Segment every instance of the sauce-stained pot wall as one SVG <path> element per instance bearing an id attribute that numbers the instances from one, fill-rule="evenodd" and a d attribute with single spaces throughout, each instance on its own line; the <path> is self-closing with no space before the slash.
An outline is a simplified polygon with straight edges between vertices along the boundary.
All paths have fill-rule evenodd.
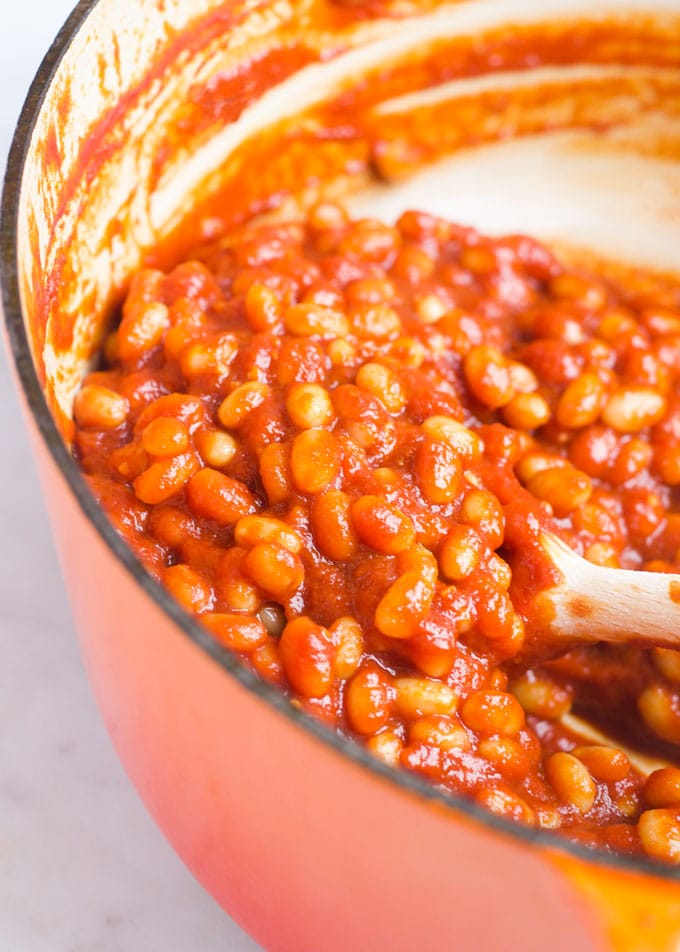
<path id="1" fill-rule="evenodd" d="M 418 203 L 486 227 L 529 228 L 540 234 L 634 257 L 639 248 L 658 266 L 671 269 L 676 263 L 668 238 L 676 234 L 680 96 L 680 19 L 674 2 L 637 3 L 634 12 L 614 2 L 599 3 L 596 15 L 582 0 L 559 0 L 546 11 L 529 2 L 509 5 L 493 0 L 450 3 L 368 3 L 316 0 L 264 3 L 124 4 L 99 0 L 86 37 L 78 36 L 61 66 L 35 130 L 22 193 L 19 238 L 21 283 L 38 369 L 67 438 L 72 398 L 85 368 L 97 352 L 111 310 L 132 271 L 164 245 L 166 257 L 240 219 L 322 194 L 352 195 L 357 210 L 393 214 L 401 205 Z M 624 193 L 647 220 L 646 239 L 625 243 L 618 227 L 603 228 L 602 192 L 612 205 Z M 127 27 L 112 57 L 104 42 L 112 18 L 123 17 Z M 643 175 L 653 175 L 655 186 L 642 191 L 629 187 Z M 573 197 L 594 193 L 575 215 Z M 620 160 L 613 174 L 612 153 Z"/>

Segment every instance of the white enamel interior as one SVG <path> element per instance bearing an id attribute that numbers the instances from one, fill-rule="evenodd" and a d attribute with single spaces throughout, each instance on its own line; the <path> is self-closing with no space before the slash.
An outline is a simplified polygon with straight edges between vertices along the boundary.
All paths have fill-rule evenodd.
<path id="1" fill-rule="evenodd" d="M 680 164 L 617 149 L 615 136 L 566 132 L 531 137 L 465 150 L 430 167 L 406 181 L 382 187 L 378 185 L 352 197 L 348 204 L 353 213 L 393 220 L 406 208 L 418 208 L 477 228 L 491 234 L 524 232 L 544 239 L 550 243 L 564 245 L 618 261 L 664 271 L 680 271 Z"/>

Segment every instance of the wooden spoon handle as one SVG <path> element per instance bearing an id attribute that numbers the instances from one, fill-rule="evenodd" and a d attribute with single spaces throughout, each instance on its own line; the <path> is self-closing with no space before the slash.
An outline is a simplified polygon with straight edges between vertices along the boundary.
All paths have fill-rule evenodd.
<path id="1" fill-rule="evenodd" d="M 561 575 L 561 582 L 538 595 L 536 601 L 546 638 L 585 644 L 602 641 L 674 648 L 680 649 L 680 575 L 606 568 L 591 564 L 577 555 L 555 536 L 543 533 L 540 540 L 543 549 Z"/>

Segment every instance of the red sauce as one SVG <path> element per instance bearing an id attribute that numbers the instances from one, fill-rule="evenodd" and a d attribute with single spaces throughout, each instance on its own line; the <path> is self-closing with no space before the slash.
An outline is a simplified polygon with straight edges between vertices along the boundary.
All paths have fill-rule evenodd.
<path id="1" fill-rule="evenodd" d="M 645 747 L 669 751 L 680 735 L 680 701 L 674 653 L 599 648 L 574 652 L 562 660 L 526 670 L 525 653 L 538 654 L 535 595 L 558 579 L 536 542 L 541 527 L 548 527 L 595 564 L 668 570 L 677 568 L 679 533 L 675 376 L 680 309 L 680 288 L 630 275 L 618 281 L 569 267 L 526 236 L 492 239 L 428 215 L 407 212 L 394 228 L 376 221 L 350 221 L 338 206 L 321 205 L 303 222 L 246 225 L 167 272 L 146 270 L 135 277 L 118 327 L 105 343 L 105 368 L 89 376 L 75 403 L 76 454 L 104 508 L 144 563 L 211 632 L 310 713 L 365 745 L 377 756 L 525 824 L 547 827 L 584 842 L 675 860 L 657 831 L 678 814 L 675 800 L 659 804 L 658 778 L 644 779 L 618 747 L 586 744 L 561 722 L 572 705 Z"/>

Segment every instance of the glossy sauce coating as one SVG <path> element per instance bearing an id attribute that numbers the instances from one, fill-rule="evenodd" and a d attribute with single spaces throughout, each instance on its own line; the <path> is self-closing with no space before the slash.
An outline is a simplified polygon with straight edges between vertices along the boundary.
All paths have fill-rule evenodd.
<path id="1" fill-rule="evenodd" d="M 671 767 L 645 780 L 615 745 L 585 743 L 560 721 L 573 705 L 642 745 L 670 751 L 680 740 L 680 654 L 595 648 L 527 672 L 523 666 L 525 592 L 552 579 L 541 557 L 513 558 L 516 548 L 526 552 L 540 524 L 547 524 L 594 564 L 677 571 L 680 544 L 679 453 L 680 293 L 672 283 L 639 274 L 613 276 L 569 268 L 539 243 L 520 235 L 494 240 L 440 219 L 409 211 L 393 226 L 373 220 L 351 221 L 339 206 L 322 204 L 298 221 L 246 225 L 166 273 L 148 269 L 135 276 L 116 329 L 104 346 L 104 369 L 90 375 L 75 401 L 76 454 L 104 508 L 143 562 L 210 631 L 309 712 L 367 746 L 376 756 L 526 825 L 555 829 L 584 842 L 675 862 L 680 828 L 680 771 Z"/>

